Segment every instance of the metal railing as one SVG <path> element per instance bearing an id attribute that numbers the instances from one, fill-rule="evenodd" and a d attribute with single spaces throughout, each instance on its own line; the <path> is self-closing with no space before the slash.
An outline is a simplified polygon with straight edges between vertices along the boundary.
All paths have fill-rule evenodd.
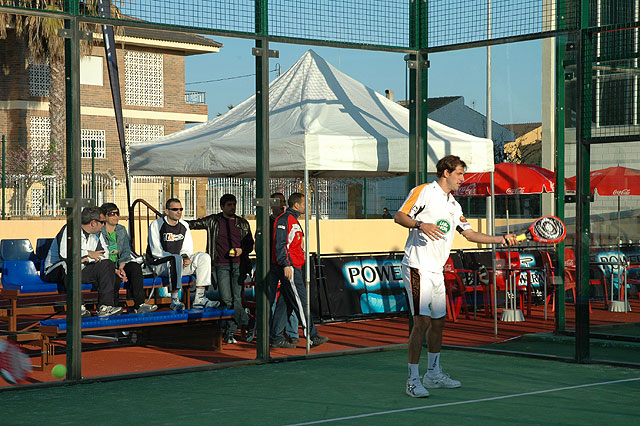
<path id="1" fill-rule="evenodd" d="M 188 104 L 206 104 L 206 92 L 198 91 L 194 91 L 189 90 L 185 91 L 185 103 Z"/>
<path id="2" fill-rule="evenodd" d="M 5 217 L 54 217 L 63 216 L 65 212 L 59 201 L 65 197 L 66 189 L 66 179 L 53 176 L 42 176 L 37 179 L 29 178 L 23 175 L 5 175 L 5 185 L 4 189 L 5 201 L 4 206 L 0 206 Z M 82 198 L 95 199 L 95 204 L 99 206 L 106 202 L 112 202 L 121 207 L 124 211 L 127 204 L 126 186 L 115 177 L 110 177 L 104 174 L 82 173 Z M 169 177 L 137 176 L 131 179 L 132 198 L 142 198 L 150 200 L 150 204 L 159 211 L 163 211 L 165 200 L 171 196 L 171 185 Z M 174 182 L 175 191 L 174 196 L 181 200 L 185 209 L 183 216 L 187 219 L 195 218 L 196 193 L 196 180 L 191 178 L 176 178 Z"/>

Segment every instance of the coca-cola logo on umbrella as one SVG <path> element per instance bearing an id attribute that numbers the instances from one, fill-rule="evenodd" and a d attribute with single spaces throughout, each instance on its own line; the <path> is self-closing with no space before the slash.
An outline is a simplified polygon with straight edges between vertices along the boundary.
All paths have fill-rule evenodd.
<path id="1" fill-rule="evenodd" d="M 477 184 L 474 183 L 466 185 L 460 187 L 456 192 L 455 190 L 455 195 L 460 196 L 472 196 L 477 195 L 476 192 L 476 185 Z"/>
<path id="2" fill-rule="evenodd" d="M 507 188 L 505 192 L 509 195 L 518 194 L 524 194 L 525 192 L 525 188 L 523 187 L 518 187 L 516 188 Z"/>

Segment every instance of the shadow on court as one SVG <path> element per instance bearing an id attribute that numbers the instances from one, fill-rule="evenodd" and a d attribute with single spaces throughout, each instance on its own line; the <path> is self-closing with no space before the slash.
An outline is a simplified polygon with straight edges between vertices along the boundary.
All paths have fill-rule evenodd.
<path id="1" fill-rule="evenodd" d="M 375 353 L 240 367 L 219 370 L 42 389 L 22 390 L 3 393 L 0 404 L 4 416 L 2 424 L 29 425 L 44 419 L 53 424 L 115 424 L 119 423 L 200 425 L 205 424 L 245 425 L 334 424 L 382 425 L 415 424 L 443 425 L 550 424 L 562 425 L 609 424 L 637 424 L 636 402 L 640 387 L 640 370 L 599 365 L 583 365 L 553 361 L 449 350 L 443 352 L 442 368 L 463 385 L 458 389 L 434 389 L 428 399 L 413 399 L 405 395 L 404 388 L 407 374 L 406 351 L 394 350 Z"/>

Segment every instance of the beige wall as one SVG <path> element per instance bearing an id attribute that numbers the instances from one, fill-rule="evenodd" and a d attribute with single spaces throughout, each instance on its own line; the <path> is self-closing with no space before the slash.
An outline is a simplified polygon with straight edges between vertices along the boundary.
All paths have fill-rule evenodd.
<path id="1" fill-rule="evenodd" d="M 347 219 L 343 220 L 320 220 L 321 253 L 348 253 L 394 251 L 403 250 L 408 231 L 388 219 Z M 54 237 L 66 222 L 62 220 L 6 220 L 0 222 L 0 238 L 29 238 L 35 248 L 37 238 Z M 206 233 L 202 230 L 193 231 L 194 247 L 196 251 L 204 251 L 206 247 Z M 454 242 L 454 248 L 475 248 L 482 245 L 470 243 L 457 233 Z M 316 240 L 315 221 L 311 221 L 310 226 L 310 252 L 316 252 Z M 474 229 L 482 232 L 486 231 L 485 221 L 478 219 L 468 219 Z M 142 250 L 146 249 L 146 223 L 144 223 L 142 237 L 144 242 Z M 250 220 L 251 228 L 255 233 L 255 221 Z M 496 226 L 502 226 L 504 221 L 497 220 Z"/>

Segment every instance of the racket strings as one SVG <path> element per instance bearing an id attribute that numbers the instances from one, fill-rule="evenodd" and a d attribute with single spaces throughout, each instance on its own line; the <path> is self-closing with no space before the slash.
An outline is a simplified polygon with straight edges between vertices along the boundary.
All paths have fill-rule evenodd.
<path id="1" fill-rule="evenodd" d="M 560 221 L 552 217 L 544 217 L 537 221 L 534 226 L 534 230 L 540 237 L 551 240 L 556 239 L 561 237 L 564 231 L 564 227 Z"/>

